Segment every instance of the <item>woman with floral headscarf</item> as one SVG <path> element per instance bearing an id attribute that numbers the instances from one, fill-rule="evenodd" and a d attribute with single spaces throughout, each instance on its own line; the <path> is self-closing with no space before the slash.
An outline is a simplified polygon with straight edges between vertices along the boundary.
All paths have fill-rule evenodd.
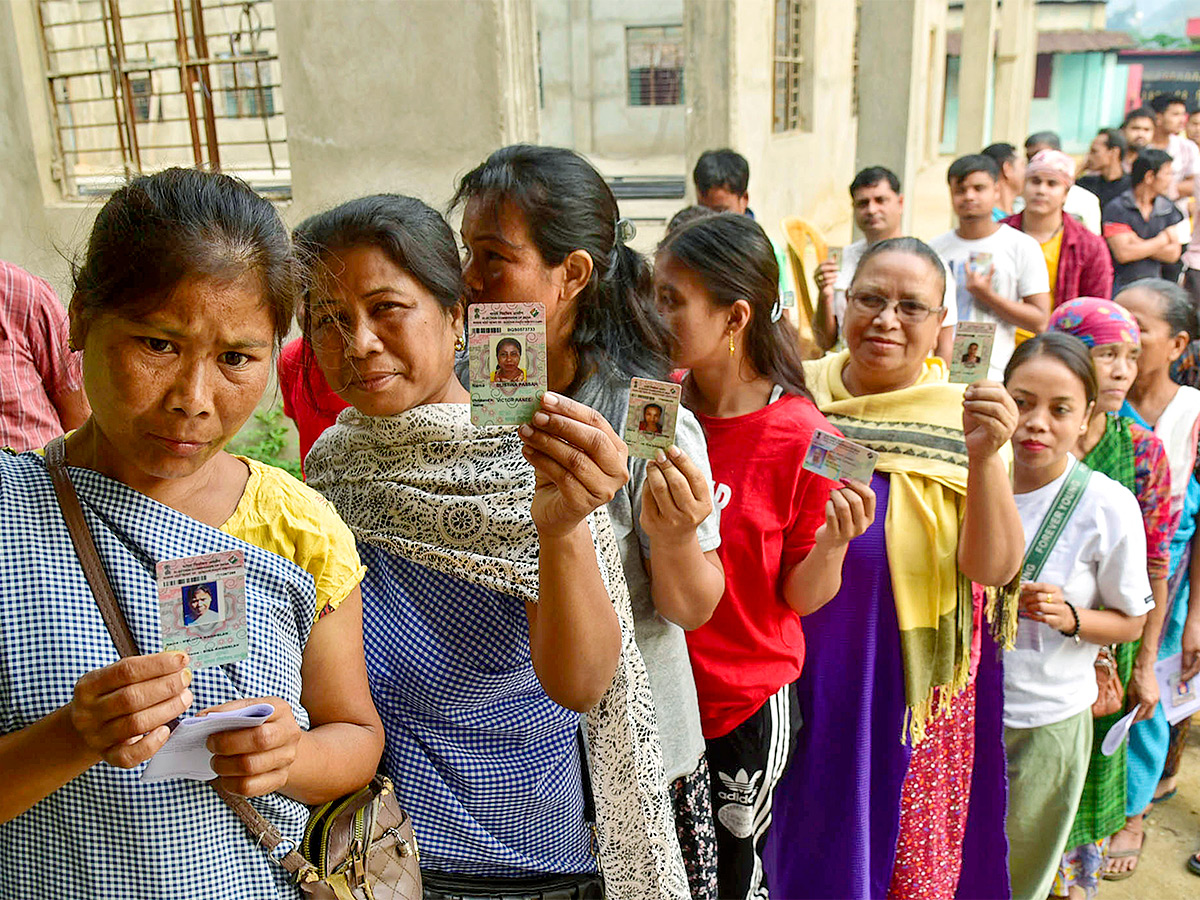
<path id="1" fill-rule="evenodd" d="M 1051 316 L 1049 328 L 1076 336 L 1089 347 L 1098 382 L 1098 395 L 1092 418 L 1076 445 L 1076 454 L 1086 465 L 1124 485 L 1136 495 L 1145 521 L 1148 573 L 1156 608 L 1148 614 L 1143 636 L 1148 647 L 1156 645 L 1166 607 L 1166 583 L 1170 559 L 1169 543 L 1178 517 L 1171 512 L 1170 469 L 1162 442 L 1151 430 L 1117 414 L 1135 378 L 1140 347 L 1140 331 L 1131 314 L 1113 301 L 1085 296 L 1058 307 Z M 1123 712 L 1095 719 L 1093 749 L 1081 801 L 1053 891 L 1054 897 L 1094 896 L 1109 837 L 1123 825 L 1126 781 L 1126 749 L 1123 744 L 1111 757 L 1100 752 L 1103 738 Z M 1140 719 L 1149 718 L 1158 695 L 1152 660 L 1135 666 L 1139 645 L 1127 642 L 1112 649 L 1122 684 L 1127 685 L 1128 707 L 1141 703 Z"/>

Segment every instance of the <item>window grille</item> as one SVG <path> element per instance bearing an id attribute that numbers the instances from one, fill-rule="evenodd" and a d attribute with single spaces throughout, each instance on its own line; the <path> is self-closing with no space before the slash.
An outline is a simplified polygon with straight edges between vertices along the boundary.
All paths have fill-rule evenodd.
<path id="1" fill-rule="evenodd" d="M 808 104 L 806 96 L 810 63 L 804 55 L 804 0 L 775 0 L 775 10 L 773 68 L 773 114 L 772 131 L 778 133 L 808 129 Z"/>
<path id="2" fill-rule="evenodd" d="M 265 194 L 281 198 L 290 197 L 290 178 L 273 0 L 37 0 L 59 165 L 56 173 L 69 197 L 109 193 L 132 174 L 152 172 L 171 166 L 196 166 L 237 175 Z"/>
<path id="3" fill-rule="evenodd" d="M 682 103 L 684 60 L 682 25 L 656 27 L 626 27 L 626 38 L 628 78 L 628 102 L 630 106 L 661 106 L 678 105 Z"/>

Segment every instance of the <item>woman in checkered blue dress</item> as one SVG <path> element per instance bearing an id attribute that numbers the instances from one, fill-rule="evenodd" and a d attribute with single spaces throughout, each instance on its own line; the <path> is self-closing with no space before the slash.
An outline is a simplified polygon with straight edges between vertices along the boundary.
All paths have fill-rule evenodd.
<path id="1" fill-rule="evenodd" d="M 268 701 L 275 711 L 262 727 L 211 736 L 212 768 L 225 789 L 244 796 L 291 841 L 300 839 L 310 805 L 329 801 L 368 782 L 382 753 L 382 729 L 368 690 L 361 640 L 360 565 L 350 532 L 325 501 L 283 472 L 222 450 L 255 409 L 269 378 L 274 351 L 290 326 L 296 283 L 290 240 L 273 207 L 240 182 L 220 175 L 178 169 L 135 179 L 112 196 L 97 218 L 71 303 L 71 342 L 83 350 L 84 376 L 94 415 L 65 441 L 66 457 L 90 530 L 141 654 L 119 660 L 76 557 L 40 454 L 0 454 L 0 572 L 0 767 L 7 784 L 0 797 L 0 894 L 7 897 L 138 898 L 287 898 L 300 893 L 207 783 L 181 779 L 144 783 L 139 773 L 169 738 L 168 723 L 180 716 Z M 219 666 L 195 668 L 184 651 L 163 652 L 155 574 L 157 562 L 237 549 L 245 555 L 248 658 Z"/>
<path id="2" fill-rule="evenodd" d="M 689 889 L 667 794 L 649 679 L 635 640 L 634 617 L 616 538 L 604 506 L 628 479 L 626 447 L 600 412 L 562 395 L 547 393 L 529 423 L 520 427 L 475 427 L 468 394 L 454 374 L 455 348 L 462 343 L 464 284 L 452 230 L 437 212 L 413 197 L 379 195 L 350 201 L 303 222 L 295 234 L 315 270 L 303 316 L 305 332 L 328 384 L 352 405 L 315 443 L 305 463 L 309 482 L 342 509 L 369 570 L 363 583 L 365 644 L 372 691 L 387 734 L 383 765 L 418 834 L 426 900 L 459 897 L 638 900 L 686 900 Z"/>

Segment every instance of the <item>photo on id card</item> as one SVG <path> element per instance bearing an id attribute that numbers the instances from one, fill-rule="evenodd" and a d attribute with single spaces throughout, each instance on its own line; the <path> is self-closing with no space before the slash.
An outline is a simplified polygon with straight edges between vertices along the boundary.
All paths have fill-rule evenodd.
<path id="1" fill-rule="evenodd" d="M 953 383 L 964 383 L 969 384 L 987 377 L 995 338 L 995 323 L 959 322 L 956 327 L 950 364 L 949 381 Z"/>
<path id="2" fill-rule="evenodd" d="M 656 458 L 658 450 L 667 451 L 674 441 L 682 388 L 678 384 L 634 377 L 631 382 L 629 404 L 624 437 L 631 456 L 649 459 Z"/>
<path id="3" fill-rule="evenodd" d="M 193 557 L 158 562 L 156 569 L 160 621 L 164 650 L 183 650 L 189 654 L 191 668 L 199 669 L 238 661 L 247 658 L 248 648 L 244 556 L 242 550 L 229 550 Z"/>
<path id="4" fill-rule="evenodd" d="M 879 455 L 868 448 L 830 433 L 817 429 L 814 433 L 802 463 L 803 469 L 837 482 L 847 479 L 869 484 Z"/>
<path id="5" fill-rule="evenodd" d="M 539 405 L 547 384 L 546 359 L 545 310 L 541 303 L 475 303 L 468 310 L 468 350 L 472 424 L 481 427 L 518 425 L 529 422 Z"/>

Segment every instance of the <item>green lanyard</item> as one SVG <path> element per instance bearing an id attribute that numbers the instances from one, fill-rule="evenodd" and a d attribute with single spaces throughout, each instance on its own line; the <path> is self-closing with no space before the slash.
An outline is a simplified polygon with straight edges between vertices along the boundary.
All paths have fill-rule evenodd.
<path id="1" fill-rule="evenodd" d="M 1060 537 L 1083 494 L 1092 473 L 1092 469 L 1075 459 L 1065 481 L 1060 487 L 1031 544 L 1023 565 L 1020 578 L 1022 583 L 1036 581 L 1042 570 L 1050 552 Z"/>

